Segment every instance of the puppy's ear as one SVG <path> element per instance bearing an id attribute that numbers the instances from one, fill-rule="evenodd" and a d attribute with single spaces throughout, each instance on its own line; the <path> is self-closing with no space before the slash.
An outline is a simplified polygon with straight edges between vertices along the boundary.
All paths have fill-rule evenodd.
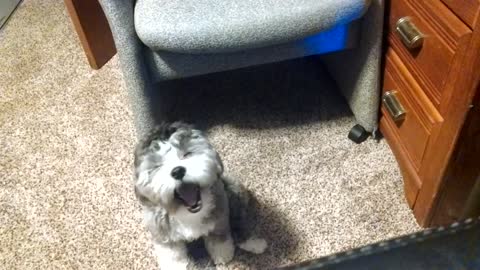
<path id="1" fill-rule="evenodd" d="M 150 143 L 149 148 L 149 150 L 152 151 L 159 151 L 161 148 L 162 142 L 159 140 L 154 140 Z"/>
<path id="2" fill-rule="evenodd" d="M 138 200 L 139 200 L 142 205 L 149 207 L 153 207 L 155 204 L 149 199 L 141 193 L 137 186 L 135 186 L 134 189 L 135 195 Z"/>
<path id="3" fill-rule="evenodd" d="M 173 134 L 178 130 L 182 128 L 189 128 L 190 126 L 182 122 L 176 122 L 172 123 L 162 123 L 152 128 L 138 143 L 138 148 L 143 149 L 147 148 L 151 145 L 153 141 L 157 140 L 162 141 L 168 141 L 168 140 L 172 134 Z"/>
<path id="4" fill-rule="evenodd" d="M 168 139 L 180 128 L 180 125 L 176 125 L 175 123 L 170 125 L 169 125 L 166 130 L 165 133 L 165 139 L 169 140 Z"/>
<path id="5" fill-rule="evenodd" d="M 181 129 L 186 130 L 190 130 L 194 129 L 193 125 L 188 124 L 183 122 L 177 121 L 179 122 L 175 122 L 170 125 L 168 130 L 171 132 L 169 135 L 170 136 L 177 131 Z"/>
<path id="6" fill-rule="evenodd" d="M 142 205 L 149 206 L 153 205 L 152 201 L 148 196 L 151 192 L 150 184 L 152 180 L 151 176 L 149 172 L 149 159 L 142 159 L 142 161 L 135 167 L 135 171 L 133 179 L 134 181 L 134 191 L 137 198 L 141 203 Z"/>

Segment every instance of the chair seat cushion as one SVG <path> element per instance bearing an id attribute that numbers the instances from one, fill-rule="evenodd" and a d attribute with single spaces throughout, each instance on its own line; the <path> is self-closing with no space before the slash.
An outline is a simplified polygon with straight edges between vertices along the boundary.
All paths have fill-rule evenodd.
<path id="1" fill-rule="evenodd" d="M 342 24 L 346 24 L 361 17 L 368 8 L 371 0 L 137 0 L 135 8 L 135 27 L 137 34 L 144 44 L 154 50 L 161 50 L 182 53 L 197 54 L 231 52 L 263 47 L 285 43 L 304 38 Z"/>

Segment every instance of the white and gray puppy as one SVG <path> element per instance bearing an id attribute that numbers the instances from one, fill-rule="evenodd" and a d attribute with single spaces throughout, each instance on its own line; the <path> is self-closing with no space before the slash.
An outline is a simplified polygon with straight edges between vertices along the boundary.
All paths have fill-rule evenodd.
<path id="1" fill-rule="evenodd" d="M 265 240 L 248 236 L 251 230 L 248 218 L 248 210 L 250 198 L 249 192 L 239 183 L 223 176 L 223 165 L 219 156 L 208 140 L 204 133 L 184 123 L 176 122 L 162 124 L 153 129 L 138 145 L 135 154 L 135 193 L 144 208 L 146 226 L 152 235 L 156 255 L 161 269 L 166 270 L 186 269 L 190 262 L 186 247 L 186 243 L 203 237 L 207 251 L 215 264 L 226 264 L 234 257 L 235 244 L 247 251 L 254 253 L 262 253 L 267 245 Z"/>

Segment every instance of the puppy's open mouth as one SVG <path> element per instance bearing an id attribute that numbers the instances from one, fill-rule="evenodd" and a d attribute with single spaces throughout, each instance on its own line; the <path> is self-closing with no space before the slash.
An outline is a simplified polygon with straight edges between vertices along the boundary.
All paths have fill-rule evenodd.
<path id="1" fill-rule="evenodd" d="M 200 211 L 202 207 L 202 203 L 201 199 L 200 188 L 198 185 L 194 184 L 185 184 L 185 183 L 176 188 L 175 191 L 175 198 L 183 203 L 183 204 L 187 209 L 188 211 L 192 213 L 196 213 Z"/>

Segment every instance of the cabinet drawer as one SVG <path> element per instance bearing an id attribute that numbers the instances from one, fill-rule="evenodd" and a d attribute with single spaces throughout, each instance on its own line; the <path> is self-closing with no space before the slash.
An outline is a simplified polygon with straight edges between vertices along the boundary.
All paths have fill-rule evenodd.
<path id="1" fill-rule="evenodd" d="M 456 0 L 440 0 L 447 6 L 466 23 L 473 28 L 477 20 L 480 9 L 480 0 L 464 0 L 460 1 Z"/>
<path id="2" fill-rule="evenodd" d="M 430 136 L 432 128 L 438 123 L 442 121 L 441 116 L 409 72 L 396 53 L 392 49 L 388 49 L 387 54 L 383 88 L 383 95 L 387 92 L 394 92 L 397 99 L 406 112 L 404 119 L 399 121 L 395 121 L 388 111 L 384 103 L 382 103 L 382 114 L 385 119 L 394 130 L 392 132 L 396 134 L 399 139 L 402 146 L 404 148 L 410 162 L 417 172 L 419 170 Z"/>
<path id="3" fill-rule="evenodd" d="M 391 0 L 390 13 L 388 24 L 389 38 L 389 43 L 399 55 L 412 75 L 432 102 L 438 108 L 442 99 L 443 90 L 453 61 L 460 43 L 464 42 L 463 38 L 469 38 L 471 30 L 464 25 L 444 4 L 437 0 L 426 0 L 422 1 L 412 0 Z M 414 49 L 409 49 L 403 41 L 402 36 L 397 30 L 397 22 L 403 18 L 408 18 L 423 36 L 423 41 L 422 45 Z"/>

